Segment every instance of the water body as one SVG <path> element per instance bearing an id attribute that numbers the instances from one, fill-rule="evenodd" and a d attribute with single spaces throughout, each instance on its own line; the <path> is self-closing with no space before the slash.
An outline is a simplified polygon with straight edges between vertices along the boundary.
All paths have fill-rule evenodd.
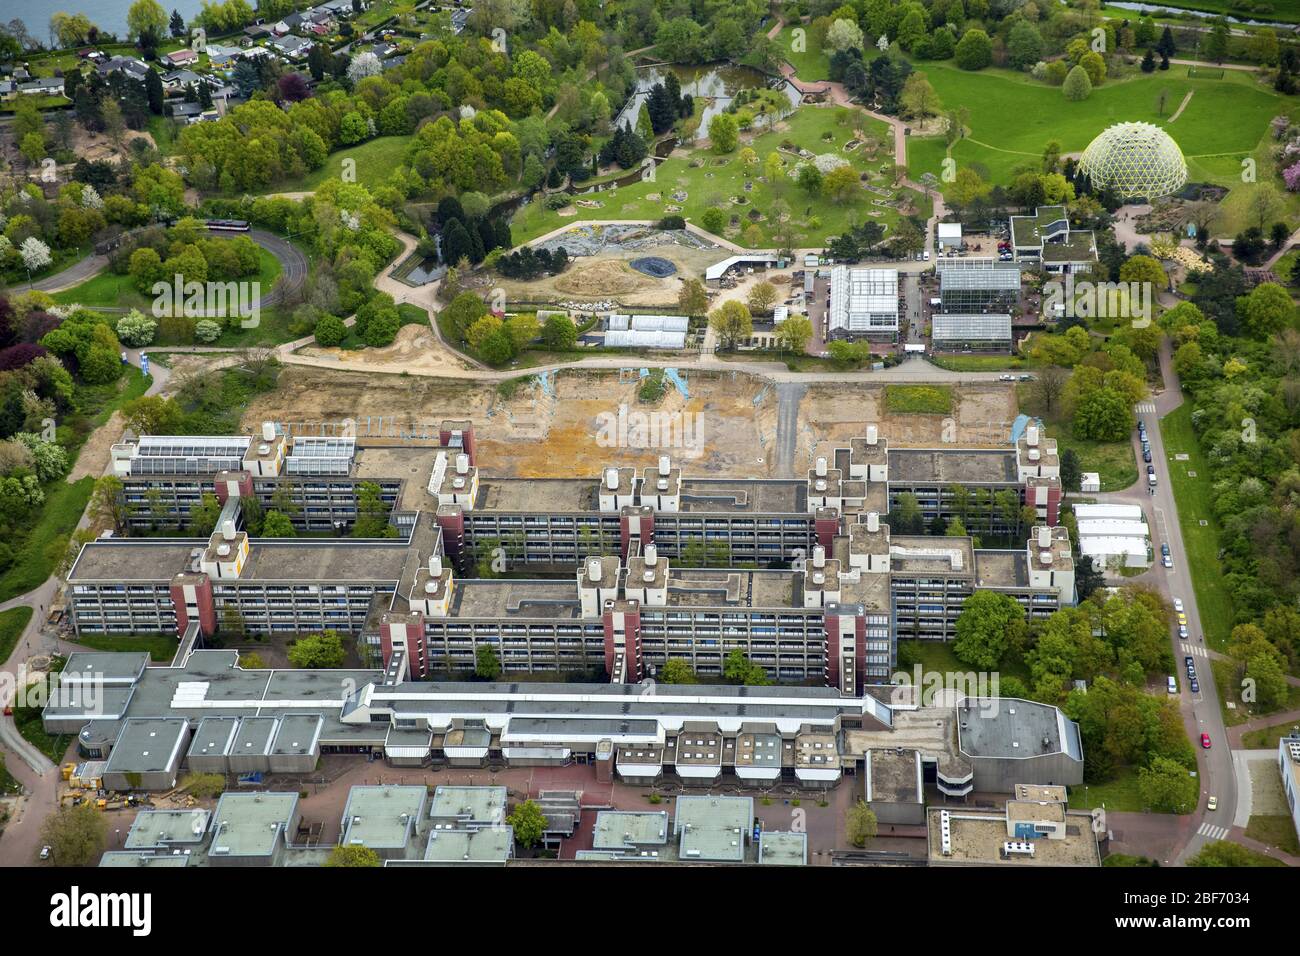
<path id="1" fill-rule="evenodd" d="M 678 78 L 682 92 L 704 102 L 703 113 L 695 135 L 696 140 L 704 140 L 713 117 L 726 110 L 734 96 L 743 89 L 783 88 L 792 109 L 799 104 L 800 96 L 790 83 L 781 79 L 771 77 L 751 67 L 728 65 L 700 66 L 662 66 L 641 68 L 637 72 L 638 80 L 636 89 L 615 119 L 615 124 L 635 126 L 640 109 L 655 85 L 662 83 L 667 71 L 671 70 Z"/>
<path id="2" fill-rule="evenodd" d="M 1257 26 L 1266 26 L 1289 31 L 1297 29 L 1297 24 L 1266 20 L 1243 18 L 1184 8 L 1174 8 L 1135 2 L 1107 0 L 1107 5 L 1150 15 L 1156 15 L 1159 11 L 1168 14 L 1189 14 L 1197 18 L 1212 19 L 1222 16 L 1229 23 Z"/>
<path id="3" fill-rule="evenodd" d="M 102 31 L 110 32 L 125 40 L 127 32 L 126 17 L 132 0 L 22 0 L 22 2 L 0 3 L 0 22 L 6 23 L 15 18 L 23 20 L 32 36 L 43 43 L 49 44 L 49 20 L 55 12 L 83 13 Z M 201 10 L 201 0 L 159 0 L 168 15 L 174 10 L 178 10 L 187 23 Z"/>

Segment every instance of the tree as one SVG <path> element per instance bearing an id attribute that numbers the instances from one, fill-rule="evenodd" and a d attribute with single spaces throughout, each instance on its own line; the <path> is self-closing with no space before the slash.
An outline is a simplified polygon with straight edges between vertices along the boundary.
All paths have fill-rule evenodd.
<path id="1" fill-rule="evenodd" d="M 367 77 L 379 75 L 383 72 L 382 64 L 378 57 L 372 52 L 366 52 L 353 57 L 347 68 L 347 76 L 354 84 Z"/>
<path id="2" fill-rule="evenodd" d="M 826 43 L 831 50 L 838 51 L 845 51 L 851 49 L 863 49 L 863 32 L 856 22 L 848 19 L 836 19 L 829 27 L 826 34 Z"/>
<path id="3" fill-rule="evenodd" d="M 334 630 L 326 630 L 320 633 L 307 635 L 299 638 L 288 648 L 287 658 L 292 667 L 303 669 L 341 668 L 346 660 L 346 651 L 342 634 Z"/>
<path id="4" fill-rule="evenodd" d="M 296 537 L 296 531 L 290 518 L 278 510 L 269 510 L 262 520 L 261 537 L 270 538 L 287 538 Z"/>
<path id="5" fill-rule="evenodd" d="M 1148 284 L 1152 287 L 1151 292 L 1153 300 L 1155 295 L 1168 287 L 1168 278 L 1160 262 L 1150 255 L 1133 255 L 1120 268 L 1120 281 L 1127 283 L 1135 282 Z"/>
<path id="6" fill-rule="evenodd" d="M 1100 54 L 1094 51 L 1089 51 L 1080 59 L 1079 64 L 1087 73 L 1094 88 L 1104 83 L 1106 76 L 1106 66 L 1105 61 Z"/>
<path id="7" fill-rule="evenodd" d="M 658 672 L 658 678 L 660 682 L 668 684 L 692 684 L 697 683 L 697 676 L 687 660 L 679 658 L 669 658 Z"/>
<path id="8" fill-rule="evenodd" d="M 838 202 L 845 202 L 850 200 L 859 188 L 859 172 L 849 164 L 843 164 L 832 170 L 823 177 L 822 184 L 822 193 Z"/>
<path id="9" fill-rule="evenodd" d="M 1158 812 L 1179 813 L 1188 813 L 1195 807 L 1198 799 L 1199 787 L 1197 779 L 1189 775 L 1188 770 L 1176 761 L 1163 756 L 1155 756 L 1149 768 L 1138 768 L 1138 791 L 1145 805 Z"/>
<path id="10" fill-rule="evenodd" d="M 777 299 L 777 291 L 771 282 L 761 281 L 752 287 L 747 297 L 747 303 L 751 312 L 767 312 L 771 310 Z"/>
<path id="11" fill-rule="evenodd" d="M 1092 83 L 1086 70 L 1081 66 L 1075 65 L 1067 75 L 1063 87 L 1063 94 L 1068 101 L 1078 102 L 1088 99 L 1092 91 Z"/>
<path id="12" fill-rule="evenodd" d="M 1122 395 L 1113 389 L 1103 387 L 1095 389 L 1081 399 L 1075 412 L 1073 426 L 1077 437 L 1089 440 L 1113 442 L 1126 440 L 1133 427 L 1134 414 L 1131 406 Z"/>
<path id="13" fill-rule="evenodd" d="M 753 686 L 764 686 L 771 683 L 763 667 L 749 660 L 743 650 L 737 649 L 730 652 L 724 660 L 723 677 L 732 683 Z"/>
<path id="14" fill-rule="evenodd" d="M 546 829 L 547 823 L 546 816 L 535 801 L 528 799 L 517 805 L 513 811 L 506 817 L 506 821 L 513 829 L 514 839 L 523 847 L 530 848 L 536 845 L 541 839 Z"/>
<path id="15" fill-rule="evenodd" d="M 805 162 L 798 167 L 797 180 L 799 186 L 812 196 L 818 196 L 822 193 L 823 175 L 818 166 L 811 162 Z"/>
<path id="16" fill-rule="evenodd" d="M 964 33 L 955 50 L 955 60 L 958 66 L 966 70 L 980 70 L 990 65 L 992 61 L 992 44 L 987 32 L 977 28 L 970 28 Z"/>
<path id="17" fill-rule="evenodd" d="M 51 847 L 51 862 L 60 867 L 83 867 L 95 864 L 103 854 L 108 830 L 108 823 L 105 815 L 87 803 L 76 806 L 62 807 L 47 817 L 41 827 L 41 841 Z"/>
<path id="18" fill-rule="evenodd" d="M 714 151 L 720 153 L 729 153 L 735 150 L 738 143 L 738 123 L 734 115 L 727 113 L 719 113 L 711 120 L 708 133 Z"/>
<path id="19" fill-rule="evenodd" d="M 1173 56 L 1176 52 L 1176 44 L 1170 26 L 1165 26 L 1155 49 L 1159 53 L 1166 59 Z"/>
<path id="20" fill-rule="evenodd" d="M 1010 596 L 999 592 L 979 590 L 965 600 L 955 625 L 954 653 L 958 659 L 974 667 L 990 671 L 999 668 L 1009 647 L 1020 643 L 1026 627 L 1024 609 Z"/>
<path id="21" fill-rule="evenodd" d="M 187 28 L 184 20 L 178 10 L 174 9 L 171 14 L 169 22 L 169 32 L 174 39 L 180 39 L 187 36 Z"/>
<path id="22" fill-rule="evenodd" d="M 542 340 L 546 347 L 553 350 L 562 351 L 570 350 L 576 347 L 577 337 L 577 330 L 572 320 L 566 315 L 556 314 L 549 315 L 542 329 Z"/>
<path id="23" fill-rule="evenodd" d="M 488 644 L 482 644 L 477 647 L 475 653 L 475 676 L 486 681 L 494 681 L 501 675 L 501 662 L 494 647 Z"/>
<path id="24" fill-rule="evenodd" d="M 121 479 L 113 475 L 107 475 L 95 480 L 88 508 L 90 516 L 96 523 L 110 525 L 116 533 L 124 530 L 129 513 L 124 496 L 124 487 Z"/>
<path id="25" fill-rule="evenodd" d="M 390 505 L 381 498 L 381 489 L 373 482 L 362 482 L 357 485 L 357 516 L 351 531 L 351 536 L 358 538 L 390 538 L 396 536 L 396 528 L 388 521 Z"/>
<path id="26" fill-rule="evenodd" d="M 1060 459 L 1060 477 L 1063 488 L 1068 491 L 1075 492 L 1079 491 L 1081 483 L 1081 463 L 1077 451 L 1072 448 L 1067 448 L 1062 453 Z"/>
<path id="27" fill-rule="evenodd" d="M 25 267 L 30 272 L 35 272 L 48 266 L 53 262 L 49 246 L 34 236 L 29 236 L 21 244 L 19 253 Z"/>
<path id="28" fill-rule="evenodd" d="M 125 423 L 137 436 L 174 434 L 178 432 L 183 418 L 183 410 L 175 400 L 155 395 L 147 395 L 122 403 L 121 412 Z"/>
<path id="29" fill-rule="evenodd" d="M 116 331 L 119 339 L 127 347 L 137 348 L 145 346 L 152 342 L 157 328 L 157 323 L 152 317 L 144 315 L 137 309 L 133 309 L 117 321 Z"/>
<path id="30" fill-rule="evenodd" d="M 905 115 L 924 123 L 927 118 L 938 115 L 942 108 L 942 102 L 924 72 L 913 72 L 905 81 L 900 99 Z"/>
<path id="31" fill-rule="evenodd" d="M 718 336 L 723 349 L 733 349 L 741 340 L 750 338 L 753 333 L 753 325 L 751 313 L 743 303 L 733 299 L 726 301 L 718 308 L 709 314 L 709 323 Z"/>
<path id="32" fill-rule="evenodd" d="M 781 346 L 785 351 L 796 354 L 804 352 L 813 334 L 813 330 L 810 320 L 805 316 L 791 315 L 776 328 L 776 337 Z"/>
<path id="33" fill-rule="evenodd" d="M 846 835 L 853 846 L 861 848 L 866 846 L 868 840 L 873 839 L 878 833 L 878 822 L 875 814 L 863 800 L 858 800 L 848 811 L 846 821 Z"/>
<path id="34" fill-rule="evenodd" d="M 382 862 L 377 852 L 371 848 L 359 845 L 340 845 L 333 848 L 324 866 L 328 867 L 345 868 L 380 867 Z"/>
<path id="35" fill-rule="evenodd" d="M 156 40 L 162 37 L 168 28 L 169 18 L 162 6 L 155 0 L 134 0 L 127 13 L 128 36 L 139 42 L 150 36 Z"/>
<path id="36" fill-rule="evenodd" d="M 706 289 L 702 281 L 696 278 L 691 278 L 682 283 L 678 298 L 678 307 L 682 313 L 694 317 L 704 315 L 708 309 L 708 298 Z"/>
<path id="37" fill-rule="evenodd" d="M 336 347 L 342 343 L 347 335 L 347 328 L 342 319 L 330 314 L 324 314 L 315 324 L 314 335 L 317 344 L 323 347 Z"/>
<path id="38" fill-rule="evenodd" d="M 1149 47 L 1145 53 L 1140 65 L 1141 71 L 1145 73 L 1151 73 L 1155 71 L 1156 65 L 1153 50 Z"/>
<path id="39" fill-rule="evenodd" d="M 1008 37 L 1007 46 L 1009 62 L 1012 67 L 1019 70 L 1028 70 L 1042 58 L 1044 46 L 1042 37 L 1037 28 L 1027 20 L 1018 20 L 1012 28 Z"/>
<path id="40" fill-rule="evenodd" d="M 1244 846 L 1226 841 L 1216 841 L 1207 844 L 1194 856 L 1188 860 L 1187 865 L 1191 867 L 1257 867 L 1274 865 L 1275 861 L 1263 854 L 1257 853 Z"/>
<path id="41" fill-rule="evenodd" d="M 1208 36 L 1204 48 L 1206 56 L 1218 63 L 1222 63 L 1228 54 L 1229 30 L 1225 21 L 1221 18 L 1216 18 Z"/>

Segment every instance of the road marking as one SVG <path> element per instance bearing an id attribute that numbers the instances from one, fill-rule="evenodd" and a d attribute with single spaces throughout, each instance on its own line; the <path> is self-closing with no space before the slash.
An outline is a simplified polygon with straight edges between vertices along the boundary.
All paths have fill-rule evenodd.
<path id="1" fill-rule="evenodd" d="M 1222 840 L 1227 837 L 1230 831 L 1227 827 L 1216 826 L 1208 823 L 1203 823 L 1197 831 L 1198 834 L 1213 840 Z"/>
<path id="2" fill-rule="evenodd" d="M 1141 413 L 1152 414 L 1156 413 L 1156 407 L 1154 403 L 1150 402 L 1141 402 L 1136 407 L 1137 412 Z"/>
<path id="3" fill-rule="evenodd" d="M 1184 643 L 1181 646 L 1184 654 L 1208 659 L 1208 654 L 1205 648 L 1199 646 L 1195 646 Z"/>

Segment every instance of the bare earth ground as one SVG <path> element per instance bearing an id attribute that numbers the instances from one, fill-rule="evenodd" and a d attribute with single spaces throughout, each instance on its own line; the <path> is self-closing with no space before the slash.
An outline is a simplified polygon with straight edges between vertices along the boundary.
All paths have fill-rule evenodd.
<path id="1" fill-rule="evenodd" d="M 427 371 L 452 371 L 474 367 L 443 346 L 428 325 L 407 325 L 400 328 L 393 344 L 380 348 L 368 348 L 358 351 L 308 346 L 297 350 L 296 355 L 321 359 L 333 359 L 352 365 L 359 363 L 376 371 L 398 373 L 412 368 Z"/>
<path id="2" fill-rule="evenodd" d="M 88 476 L 97 478 L 103 475 L 109 464 L 111 447 L 120 439 L 126 427 L 120 411 L 114 411 L 108 421 L 91 433 L 83 445 L 74 465 L 66 479 L 70 484 Z"/>
<path id="3" fill-rule="evenodd" d="M 257 397 L 242 421 L 250 431 L 261 421 L 330 422 L 379 416 L 404 422 L 435 424 L 447 418 L 473 420 L 483 469 L 490 475 L 545 477 L 595 476 L 607 465 L 651 466 L 662 453 L 680 461 L 687 475 L 714 477 L 775 477 L 778 401 L 775 387 L 742 372 L 685 372 L 689 399 L 669 383 L 663 398 L 653 406 L 637 401 L 638 381 L 614 371 L 570 370 L 551 377 L 549 393 L 536 378 L 520 385 L 510 398 L 504 398 L 493 384 L 287 366 L 274 392 Z M 883 386 L 817 384 L 808 386 L 799 406 L 794 474 L 802 474 L 815 458 L 863 433 L 867 422 L 879 422 L 882 434 L 897 446 L 941 445 L 946 415 L 885 415 Z M 999 385 L 956 387 L 955 423 L 958 444 L 1006 444 L 1017 409 L 1013 389 Z M 626 407 L 626 425 L 620 431 L 620 407 Z M 637 426 L 649 430 L 638 438 Z"/>
<path id="4" fill-rule="evenodd" d="M 560 275 L 531 281 L 517 281 L 494 275 L 483 278 L 483 285 L 505 289 L 507 301 L 607 300 L 616 297 L 623 305 L 648 306 L 675 306 L 683 277 L 699 276 L 709 266 L 731 255 L 727 249 L 696 249 L 685 245 L 664 244 L 652 248 L 637 250 L 609 251 L 579 258 Z M 678 266 L 678 273 L 662 280 L 631 270 L 627 265 L 629 260 L 651 255 L 668 259 Z"/>

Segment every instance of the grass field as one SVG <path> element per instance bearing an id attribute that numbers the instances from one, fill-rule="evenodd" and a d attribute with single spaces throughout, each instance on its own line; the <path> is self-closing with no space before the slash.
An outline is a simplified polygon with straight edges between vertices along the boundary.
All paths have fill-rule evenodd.
<path id="1" fill-rule="evenodd" d="M 1006 369 L 1020 369 L 1033 367 L 1033 363 L 1021 356 L 1007 355 L 929 355 L 928 360 L 937 367 L 952 371 L 967 372 L 998 371 Z"/>
<path id="2" fill-rule="evenodd" d="M 935 385 L 904 385 L 892 384 L 886 386 L 886 402 L 888 411 L 892 413 L 947 414 L 951 412 L 953 407 L 953 395 L 951 387 Z"/>
<path id="3" fill-rule="evenodd" d="M 56 302 L 62 304 L 78 304 L 89 307 L 110 307 L 137 308 L 147 312 L 151 307 L 155 297 L 151 294 L 140 293 L 130 276 L 116 274 L 106 269 L 82 283 L 53 295 Z M 256 276 L 235 281 L 255 281 L 259 283 L 262 295 L 268 294 L 282 268 L 278 259 L 269 251 L 259 246 L 259 270 Z"/>
<path id="4" fill-rule="evenodd" d="M 359 145 L 330 154 L 324 166 L 310 173 L 292 186 L 292 191 L 313 191 L 329 179 L 338 178 L 342 175 L 344 159 L 355 160 L 356 182 L 369 188 L 380 185 L 388 179 L 397 166 L 404 162 L 407 148 L 412 140 L 413 136 L 389 136 L 374 139 Z M 267 192 L 285 191 L 285 185 L 281 184 Z"/>
<path id="5" fill-rule="evenodd" d="M 77 643 L 100 651 L 113 652 L 148 652 L 153 662 L 170 662 L 176 654 L 178 643 L 176 635 L 157 634 L 145 635 L 100 635 L 84 634 L 77 637 Z"/>
<path id="6" fill-rule="evenodd" d="M 1100 442 L 1074 438 L 1067 427 L 1055 431 L 1059 453 L 1071 448 L 1078 454 L 1082 470 L 1099 474 L 1102 492 L 1120 491 L 1131 486 L 1138 480 L 1138 469 L 1132 447 L 1129 442 Z"/>
<path id="7" fill-rule="evenodd" d="M 1285 814 L 1269 815 L 1258 814 L 1250 816 L 1246 830 L 1246 836 L 1265 844 L 1291 854 L 1300 854 L 1300 841 L 1297 837 L 1295 825 L 1291 817 Z"/>
<path id="8" fill-rule="evenodd" d="M 1081 784 L 1070 788 L 1069 797 L 1069 808 L 1073 810 L 1087 810 L 1100 807 L 1113 811 L 1141 812 L 1146 808 L 1138 789 L 1138 774 L 1136 768 L 1126 768 L 1120 770 L 1115 779 L 1098 783 L 1090 783 L 1086 786 Z"/>
<path id="9" fill-rule="evenodd" d="M 10 774 L 5 765 L 4 755 L 0 753 L 0 795 L 13 795 L 21 792 L 21 786 L 15 778 Z"/>
<path id="10" fill-rule="evenodd" d="M 1059 140 L 1063 153 L 1082 151 L 1103 128 L 1122 121 L 1145 121 L 1165 128 L 1180 146 L 1187 161 L 1190 179 L 1240 187 L 1241 160 L 1265 147 L 1269 121 L 1275 114 L 1297 111 L 1296 102 L 1279 96 L 1249 73 L 1229 70 L 1222 80 L 1188 78 L 1185 67 L 1105 82 L 1085 102 L 1066 102 L 1060 88 L 1041 83 L 1022 73 L 995 68 L 970 74 L 948 62 L 917 61 L 914 66 L 925 73 L 944 105 L 963 104 L 970 110 L 969 136 L 955 144 L 950 153 L 959 166 L 975 166 L 991 182 L 1009 184 L 1015 169 L 1026 162 L 1038 166 L 1047 141 Z M 942 137 L 910 137 L 908 149 L 908 174 L 915 179 L 928 172 L 940 177 L 947 151 Z M 1226 199 L 1217 234 L 1233 234 L 1243 218 L 1246 191 L 1238 189 Z M 1189 91 L 1194 94 L 1177 121 L 1168 121 Z M 1288 213 L 1295 218 L 1300 203 L 1291 201 Z M 1166 94 L 1163 115 L 1157 105 L 1162 91 Z M 1259 166 L 1261 171 L 1272 168 L 1271 162 Z"/>
<path id="11" fill-rule="evenodd" d="M 1243 734 L 1243 749 L 1265 749 L 1276 750 L 1279 742 L 1282 738 L 1291 735 L 1300 722 L 1292 721 L 1277 724 L 1260 730 L 1251 731 Z"/>
<path id="12" fill-rule="evenodd" d="M 0 613 L 0 662 L 7 660 L 32 617 L 34 612 L 31 607 L 18 607 Z"/>
<path id="13" fill-rule="evenodd" d="M 1177 506 L 1181 533 L 1191 567 L 1187 571 L 1194 588 L 1200 617 L 1209 646 L 1224 651 L 1234 620 L 1234 609 L 1224 581 L 1219 560 L 1218 522 L 1212 507 L 1210 473 L 1191 426 L 1191 403 L 1186 401 L 1180 408 L 1159 421 L 1163 442 L 1168 455 L 1188 454 L 1187 461 L 1170 460 L 1167 464 Z M 1195 479 L 1188 476 L 1188 471 L 1197 473 Z"/>
<path id="14" fill-rule="evenodd" d="M 806 26 L 786 26 L 775 39 L 786 60 L 795 68 L 797 78 L 806 82 L 816 82 L 830 79 L 829 57 L 823 50 L 817 49 L 808 35 Z M 795 29 L 802 30 L 802 51 L 795 51 Z"/>
<path id="15" fill-rule="evenodd" d="M 747 246 L 742 234 L 754 209 L 765 216 L 777 197 L 789 205 L 797 246 L 817 246 L 856 223 L 873 220 L 886 226 L 887 236 L 901 217 L 895 209 L 873 205 L 872 199 L 886 199 L 864 189 L 846 203 L 823 196 L 812 197 L 785 174 L 776 185 L 761 181 L 763 160 L 786 140 L 815 154 L 833 153 L 848 160 L 857 171 L 870 173 L 872 186 L 890 190 L 884 168 L 893 169 L 887 125 L 858 111 L 834 107 L 804 106 L 791 115 L 777 131 L 763 133 L 749 144 L 760 160 L 754 167 L 746 167 L 740 157 L 744 143 L 733 153 L 720 155 L 708 150 L 693 150 L 686 158 L 674 154 L 657 167 L 655 180 L 643 180 L 577 199 L 602 203 L 598 208 L 578 206 L 576 216 L 564 217 L 546 207 L 544 202 L 532 202 L 520 209 L 511 223 L 514 242 L 521 243 L 577 220 L 657 220 L 674 211 L 698 225 L 705 211 L 715 204 L 739 220 L 738 226 L 724 230 L 725 238 Z M 847 153 L 842 147 L 855 137 L 855 129 L 881 144 L 870 160 L 861 148 Z M 928 217 L 931 205 L 923 195 L 904 189 L 922 219 Z M 760 249 L 774 246 L 772 223 L 766 219 L 757 223 L 761 233 Z M 788 152 L 781 152 L 787 174 L 796 160 Z M 672 198 L 679 190 L 687 193 L 684 201 Z M 748 178 L 752 190 L 743 188 Z"/>
<path id="16" fill-rule="evenodd" d="M 73 737 L 66 735 L 51 735 L 44 730 L 41 717 L 42 709 L 33 707 L 14 707 L 13 720 L 20 734 L 55 764 L 60 763 Z"/>

